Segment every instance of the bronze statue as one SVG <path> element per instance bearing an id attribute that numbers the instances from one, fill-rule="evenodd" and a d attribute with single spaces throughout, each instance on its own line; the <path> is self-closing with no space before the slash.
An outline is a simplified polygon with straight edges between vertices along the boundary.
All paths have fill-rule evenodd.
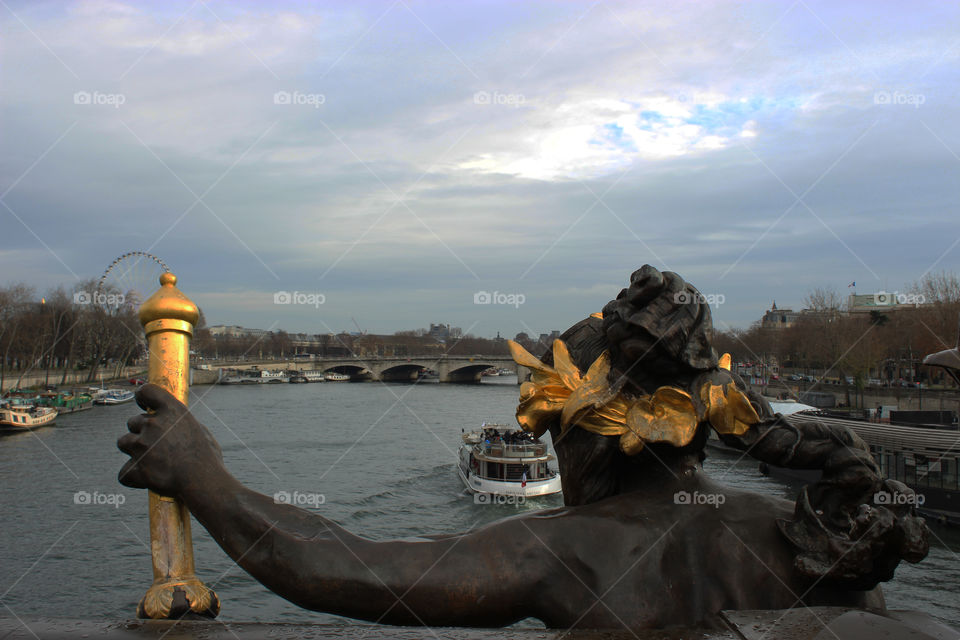
<path id="1" fill-rule="evenodd" d="M 515 360 L 534 371 L 522 388 L 517 417 L 522 427 L 538 434 L 551 432 L 563 479 L 565 507 L 523 514 L 463 533 L 389 542 L 369 541 L 314 513 L 279 503 L 242 485 L 225 468 L 218 443 L 178 400 L 156 385 L 144 385 L 137 394 L 138 405 L 152 412 L 131 418 L 117 446 L 131 457 L 119 473 L 121 483 L 180 499 L 220 545 L 244 569 L 280 596 L 309 609 L 390 624 L 498 627 L 532 616 L 550 627 L 641 628 L 719 626 L 719 611 L 731 609 L 783 609 L 804 605 L 843 605 L 883 611 L 885 602 L 877 583 L 890 579 L 901 558 L 917 563 L 927 552 L 927 529 L 908 507 L 875 505 L 872 496 L 882 489 L 909 494 L 909 488 L 882 478 L 864 443 L 856 435 L 812 422 L 795 427 L 773 412 L 766 400 L 747 391 L 743 382 L 713 350 L 711 314 L 700 293 L 676 274 L 644 266 L 605 309 L 568 329 L 541 361 L 512 344 Z M 704 446 L 710 431 L 756 458 L 783 466 L 823 470 L 822 480 L 802 491 L 795 505 L 784 500 L 723 487 L 703 473 Z"/>

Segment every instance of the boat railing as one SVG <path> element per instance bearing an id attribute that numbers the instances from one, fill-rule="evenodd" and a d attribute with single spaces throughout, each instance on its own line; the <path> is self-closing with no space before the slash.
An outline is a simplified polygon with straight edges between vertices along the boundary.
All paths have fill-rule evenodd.
<path id="1" fill-rule="evenodd" d="M 508 458 L 513 457 L 518 458 L 537 457 L 546 455 L 547 451 L 546 443 L 534 443 L 518 445 L 517 444 L 495 443 L 484 443 L 480 445 L 482 452 L 488 455 Z"/>

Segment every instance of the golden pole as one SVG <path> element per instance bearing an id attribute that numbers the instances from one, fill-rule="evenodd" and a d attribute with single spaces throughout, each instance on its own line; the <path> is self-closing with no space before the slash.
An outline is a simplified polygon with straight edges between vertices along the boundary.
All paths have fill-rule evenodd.
<path id="1" fill-rule="evenodd" d="M 162 619 L 179 618 L 190 612 L 212 618 L 218 614 L 220 605 L 217 595 L 195 576 L 190 515 L 185 505 L 177 499 L 162 496 L 149 491 L 149 506 L 151 549 L 154 581 L 139 604 L 137 614 L 139 618 Z M 186 405 L 189 394 L 189 347 L 193 329 L 199 317 L 198 307 L 176 288 L 177 277 L 166 271 L 160 277 L 161 287 L 139 308 L 139 319 L 145 330 L 149 352 L 148 381 L 164 388 Z"/>

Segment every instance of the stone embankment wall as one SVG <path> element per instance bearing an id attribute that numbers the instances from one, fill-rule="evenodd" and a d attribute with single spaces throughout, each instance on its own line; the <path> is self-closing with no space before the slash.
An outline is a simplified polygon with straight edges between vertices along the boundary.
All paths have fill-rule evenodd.
<path id="1" fill-rule="evenodd" d="M 849 390 L 849 401 L 851 406 L 873 409 L 879 405 L 888 406 L 897 406 L 902 410 L 939 410 L 960 412 L 960 393 L 956 390 L 938 390 L 907 388 L 866 388 L 861 393 L 851 386 Z M 840 385 L 819 385 L 815 386 L 805 385 L 802 390 L 797 384 L 773 384 L 765 386 L 751 385 L 751 388 L 772 399 L 778 399 L 787 394 L 790 400 L 795 400 L 809 387 L 811 392 L 828 393 L 834 395 L 838 406 L 847 405 L 847 387 Z"/>
<path id="2" fill-rule="evenodd" d="M 19 386 L 25 388 L 46 385 L 44 384 L 60 385 L 63 375 L 63 370 L 51 370 L 48 377 L 45 371 L 34 372 L 20 377 L 18 372 L 5 372 L 0 391 L 5 391 L 17 387 L 19 378 Z M 70 386 L 98 386 L 113 379 L 114 371 L 113 366 L 100 370 L 93 381 L 87 382 L 89 370 L 68 371 L 65 385 Z M 121 373 L 120 379 L 125 380 L 132 377 L 145 375 L 145 367 L 126 367 Z"/>

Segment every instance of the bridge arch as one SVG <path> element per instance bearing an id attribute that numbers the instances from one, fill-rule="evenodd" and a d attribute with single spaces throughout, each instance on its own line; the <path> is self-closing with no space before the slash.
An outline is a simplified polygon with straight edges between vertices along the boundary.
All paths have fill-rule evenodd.
<path id="1" fill-rule="evenodd" d="M 323 369 L 325 373 L 335 372 L 351 376 L 350 377 L 351 381 L 359 381 L 368 379 L 372 374 L 369 369 L 361 365 L 353 364 L 337 364 L 339 365 L 328 366 Z"/>
<path id="2" fill-rule="evenodd" d="M 441 381 L 455 383 L 479 383 L 481 380 L 481 375 L 483 371 L 496 365 L 486 362 L 470 362 L 462 364 L 449 364 L 446 371 L 441 373 Z"/>
<path id="3" fill-rule="evenodd" d="M 382 368 L 380 372 L 380 379 L 384 381 L 416 381 L 419 377 L 420 372 L 427 367 L 422 364 L 414 362 L 404 362 Z"/>

